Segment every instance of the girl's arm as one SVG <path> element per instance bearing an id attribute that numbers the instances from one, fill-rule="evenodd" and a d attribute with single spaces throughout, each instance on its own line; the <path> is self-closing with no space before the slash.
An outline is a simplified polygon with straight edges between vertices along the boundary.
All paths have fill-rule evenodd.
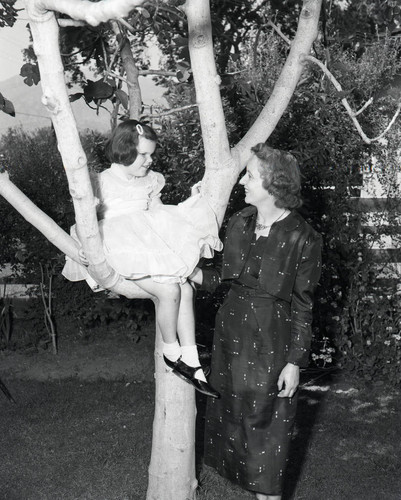
<path id="1" fill-rule="evenodd" d="M 149 195 L 150 197 L 149 209 L 154 208 L 163 204 L 160 197 L 161 196 L 161 192 L 165 185 L 165 180 L 163 175 L 157 172 L 152 171 L 147 175 L 152 175 L 153 179 L 151 191 Z"/>

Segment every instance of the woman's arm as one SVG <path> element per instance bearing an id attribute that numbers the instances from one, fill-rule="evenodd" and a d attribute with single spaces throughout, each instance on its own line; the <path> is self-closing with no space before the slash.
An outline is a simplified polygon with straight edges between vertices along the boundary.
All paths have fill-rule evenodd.
<path id="1" fill-rule="evenodd" d="M 312 312 L 314 300 L 314 293 L 321 275 L 321 257 L 322 239 L 320 235 L 316 233 L 311 238 L 307 240 L 302 251 L 301 261 L 298 269 L 293 290 L 291 304 L 291 342 L 287 361 L 292 364 L 302 367 L 307 366 L 309 359 L 309 353 L 312 335 Z"/>
<path id="2" fill-rule="evenodd" d="M 306 242 L 302 253 L 300 265 L 298 269 L 292 294 L 291 309 L 291 342 L 287 362 L 280 374 L 277 384 L 279 392 L 278 397 L 292 397 L 295 393 L 299 385 L 300 367 L 307 366 L 309 358 L 309 352 L 312 334 L 311 323 L 312 325 L 312 318 L 313 298 L 315 289 L 320 278 L 321 270 L 321 252 L 322 240 L 319 234 L 316 237 Z"/>

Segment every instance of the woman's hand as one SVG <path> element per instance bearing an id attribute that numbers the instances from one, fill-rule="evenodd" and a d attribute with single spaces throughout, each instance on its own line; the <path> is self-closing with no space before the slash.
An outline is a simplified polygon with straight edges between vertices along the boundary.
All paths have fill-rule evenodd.
<path id="1" fill-rule="evenodd" d="M 188 280 L 189 280 L 194 283 L 201 285 L 203 281 L 203 273 L 201 268 L 197 267 L 195 267 L 194 270 L 191 275 L 188 276 Z"/>
<path id="2" fill-rule="evenodd" d="M 191 196 L 195 196 L 195 195 L 199 194 L 201 189 L 202 183 L 200 180 L 198 183 L 194 184 L 191 188 Z"/>
<path id="3" fill-rule="evenodd" d="M 291 363 L 287 363 L 281 372 L 277 383 L 279 392 L 278 397 L 284 398 L 285 397 L 292 397 L 295 393 L 298 387 L 299 383 L 299 366 L 295 365 Z"/>

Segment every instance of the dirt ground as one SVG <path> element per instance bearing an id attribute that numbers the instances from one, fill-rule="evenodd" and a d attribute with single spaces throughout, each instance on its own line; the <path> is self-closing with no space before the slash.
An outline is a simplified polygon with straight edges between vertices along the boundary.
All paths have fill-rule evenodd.
<path id="1" fill-rule="evenodd" d="M 154 366 L 153 356 L 155 331 L 152 323 L 142 331 L 139 342 L 134 342 L 131 336 L 120 326 L 105 327 L 85 333 L 79 332 L 58 333 L 58 355 L 53 354 L 50 346 L 46 349 L 36 348 L 21 349 L 17 351 L 4 350 L 0 352 L 0 379 L 14 378 L 43 381 L 50 380 L 57 380 L 74 377 L 87 380 L 105 379 L 110 380 L 116 380 L 123 379 L 141 382 L 153 380 Z"/>

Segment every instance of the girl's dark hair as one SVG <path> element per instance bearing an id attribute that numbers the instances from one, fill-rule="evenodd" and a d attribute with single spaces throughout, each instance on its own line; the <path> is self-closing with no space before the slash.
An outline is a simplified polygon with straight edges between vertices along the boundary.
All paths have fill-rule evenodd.
<path id="1" fill-rule="evenodd" d="M 117 163 L 126 166 L 131 165 L 135 160 L 137 156 L 137 148 L 140 136 L 152 141 L 157 142 L 157 136 L 155 131 L 151 127 L 136 120 L 129 119 L 119 124 L 113 131 L 110 138 L 107 142 L 105 148 L 105 152 L 108 159 L 111 163 Z M 137 127 L 138 124 L 141 128 L 142 126 L 143 134 L 139 134 Z"/>
<path id="2" fill-rule="evenodd" d="M 262 185 L 269 193 L 275 197 L 275 205 L 279 208 L 293 209 L 301 206 L 302 202 L 300 191 L 301 189 L 301 179 L 300 172 L 297 160 L 292 154 L 276 149 L 270 147 L 264 143 L 260 143 L 250 149 L 260 161 L 260 170 L 263 181 Z"/>

